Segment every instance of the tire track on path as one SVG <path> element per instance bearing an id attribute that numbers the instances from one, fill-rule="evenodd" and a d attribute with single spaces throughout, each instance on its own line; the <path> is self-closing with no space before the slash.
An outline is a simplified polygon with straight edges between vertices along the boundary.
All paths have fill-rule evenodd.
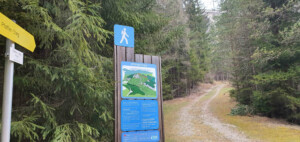
<path id="1" fill-rule="evenodd" d="M 187 141 L 199 142 L 208 141 L 219 141 L 224 142 L 228 141 L 235 142 L 252 142 L 244 134 L 237 130 L 235 126 L 228 124 L 223 123 L 218 120 L 212 113 L 209 108 L 211 102 L 220 92 L 220 90 L 224 87 L 224 83 L 220 85 L 217 85 L 203 92 L 200 91 L 193 95 L 184 99 L 190 103 L 182 108 L 180 110 L 177 114 L 178 118 L 178 123 L 174 126 L 177 130 L 177 134 L 179 138 L 191 138 Z M 209 92 L 216 90 L 214 94 L 209 93 Z"/>
<path id="2" fill-rule="evenodd" d="M 188 105 L 182 108 L 178 114 L 179 114 L 179 119 L 180 123 L 177 125 L 177 129 L 180 130 L 178 134 L 180 136 L 191 136 L 195 134 L 194 132 L 195 130 L 193 126 L 192 120 L 195 119 L 196 115 L 190 113 L 194 107 L 197 102 L 205 96 L 205 95 L 202 95 L 194 99 L 191 99 L 191 100 Z M 212 91 L 212 88 L 209 88 L 211 89 L 205 91 L 205 94 L 206 94 L 211 91 Z"/>
<path id="3" fill-rule="evenodd" d="M 233 142 L 250 142 L 251 140 L 246 137 L 242 132 L 238 131 L 236 127 L 233 125 L 228 124 L 220 122 L 212 113 L 209 108 L 211 102 L 215 97 L 219 95 L 220 91 L 224 86 L 224 84 L 218 86 L 215 94 L 203 103 L 202 112 L 202 114 L 200 114 L 201 120 L 202 120 L 204 124 L 208 125 L 218 132 L 220 133 L 229 140 Z"/>

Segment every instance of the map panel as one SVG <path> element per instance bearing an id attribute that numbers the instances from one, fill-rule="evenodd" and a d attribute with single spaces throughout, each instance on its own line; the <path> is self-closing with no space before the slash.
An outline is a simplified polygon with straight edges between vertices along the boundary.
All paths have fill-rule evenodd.
<path id="1" fill-rule="evenodd" d="M 122 86 L 121 97 L 124 98 L 147 99 L 156 99 L 157 97 L 157 80 L 156 65 L 154 64 L 139 63 L 133 62 L 123 62 L 125 61 L 121 62 L 121 88 Z"/>

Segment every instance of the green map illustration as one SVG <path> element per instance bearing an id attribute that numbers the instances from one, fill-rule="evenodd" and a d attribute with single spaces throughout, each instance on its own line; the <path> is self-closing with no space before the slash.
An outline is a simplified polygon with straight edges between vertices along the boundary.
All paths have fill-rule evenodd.
<path id="1" fill-rule="evenodd" d="M 123 69 L 122 72 L 123 70 L 122 88 L 122 93 L 123 97 L 156 97 L 156 80 L 154 75 L 154 71 L 153 73 L 148 71 L 140 70 L 135 70 Z"/>

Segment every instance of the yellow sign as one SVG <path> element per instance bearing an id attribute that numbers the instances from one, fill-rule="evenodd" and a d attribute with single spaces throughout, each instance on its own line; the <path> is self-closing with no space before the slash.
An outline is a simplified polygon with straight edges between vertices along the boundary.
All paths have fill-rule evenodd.
<path id="1" fill-rule="evenodd" d="M 32 35 L 22 28 L 7 17 L 1 13 L 0 14 L 0 34 L 11 40 L 16 43 L 33 52 L 36 46 L 34 38 Z"/>

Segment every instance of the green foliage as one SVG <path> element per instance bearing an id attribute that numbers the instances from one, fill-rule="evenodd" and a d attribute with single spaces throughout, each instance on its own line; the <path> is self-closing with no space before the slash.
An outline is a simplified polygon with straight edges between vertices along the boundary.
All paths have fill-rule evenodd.
<path id="1" fill-rule="evenodd" d="M 112 140 L 113 134 L 113 75 L 112 70 L 113 64 L 111 58 L 106 58 L 103 54 L 103 47 L 107 45 L 107 40 L 112 32 L 104 28 L 105 22 L 100 13 L 101 7 L 101 1 L 95 1 L 91 0 L 85 1 L 78 0 L 60 1 L 51 1 L 37 0 L 33 1 L 25 0 L 20 1 L 7 1 L 1 2 L 1 11 L 9 17 L 18 21 L 16 22 L 34 35 L 37 45 L 37 47 L 34 53 L 25 52 L 25 61 L 23 66 L 16 66 L 14 93 L 17 97 L 14 101 L 14 111 L 12 117 L 12 141 L 18 140 L 43 141 L 108 141 Z"/>
<path id="2" fill-rule="evenodd" d="M 239 115 L 243 116 L 248 115 L 252 115 L 253 113 L 253 109 L 247 105 L 239 104 L 238 104 L 233 108 L 231 110 L 230 115 Z"/>
<path id="3" fill-rule="evenodd" d="M 54 131 L 54 138 L 50 141 L 57 142 L 69 142 L 76 141 L 91 142 L 95 142 L 99 140 L 95 139 L 95 138 L 99 137 L 99 132 L 94 128 L 89 126 L 89 125 L 77 122 L 76 122 L 72 124 L 65 124 L 57 126 Z"/>
<path id="4" fill-rule="evenodd" d="M 14 97 L 13 105 L 12 124 L 12 141 L 60 141 L 64 142 L 73 141 L 113 141 L 113 109 L 114 84 L 113 63 L 113 24 L 132 25 L 135 29 L 135 53 L 155 55 L 162 55 L 162 77 L 164 98 L 169 99 L 187 94 L 194 84 L 203 79 L 208 70 L 207 60 L 208 48 L 206 41 L 207 20 L 199 6 L 199 2 L 193 0 L 185 2 L 188 6 L 187 13 L 179 1 L 166 1 L 165 5 L 157 4 L 155 0 L 69 0 L 65 1 L 33 0 L 5 0 L 0 2 L 0 11 L 12 19 L 16 20 L 19 25 L 35 36 L 37 46 L 34 53 L 29 52 L 17 45 L 15 47 L 25 53 L 24 66 L 16 65 L 14 81 Z M 0 37 L 0 46 L 5 46 L 5 39 Z M 1 55 L 5 48 L 0 48 Z M 0 69 L 4 68 L 1 62 Z"/>
<path id="5" fill-rule="evenodd" d="M 54 111 L 56 110 L 54 108 L 49 106 L 46 104 L 36 96 L 33 94 L 31 94 L 32 98 L 30 102 L 33 104 L 33 108 L 37 111 L 41 113 L 42 113 L 42 117 L 48 121 L 50 122 L 46 124 L 49 124 L 55 127 L 57 125 L 56 123 Z"/>
<path id="6" fill-rule="evenodd" d="M 251 102 L 252 96 L 251 98 L 252 94 L 252 88 L 245 88 L 247 87 L 235 90 L 231 90 L 230 92 L 230 96 L 235 98 L 238 102 L 242 104 L 249 105 Z"/>
<path id="7" fill-rule="evenodd" d="M 290 0 L 286 1 L 280 0 L 257 0 L 253 1 L 239 0 L 225 0 L 221 5 L 221 10 L 225 12 L 219 17 L 214 31 L 217 41 L 213 46 L 214 50 L 223 48 L 227 48 L 224 53 L 231 58 L 231 68 L 232 82 L 235 90 L 231 92 L 231 96 L 235 98 L 242 105 L 247 105 L 254 109 L 254 112 L 260 114 L 272 117 L 284 118 L 293 122 L 299 123 L 299 117 L 300 112 L 299 103 L 300 94 L 299 85 L 300 74 L 299 73 L 300 62 L 299 57 L 299 49 L 300 45 L 298 40 L 299 36 L 299 7 L 297 7 L 299 1 Z M 223 63 L 217 56 L 212 60 L 217 64 Z M 219 68 L 219 69 L 229 71 L 225 68 Z"/>
<path id="8" fill-rule="evenodd" d="M 31 141 L 36 141 L 34 140 L 39 139 L 39 135 L 38 135 L 37 131 L 45 129 L 45 128 L 36 124 L 36 122 L 40 117 L 41 116 L 32 114 L 33 115 L 29 116 L 24 115 L 22 120 L 18 121 L 15 121 L 11 123 L 11 133 L 14 137 L 18 137 L 18 140 L 19 142 L 23 140 L 21 139 L 27 139 Z"/>
<path id="9" fill-rule="evenodd" d="M 300 114 L 298 113 L 299 114 L 294 114 L 288 117 L 290 118 L 286 119 L 291 122 L 299 124 L 300 123 L 299 119 L 300 121 Z"/>
<path id="10" fill-rule="evenodd" d="M 199 1 L 195 0 L 185 0 L 187 12 L 189 15 L 189 27 L 191 31 L 189 37 L 190 46 L 189 55 L 189 62 L 191 63 L 189 73 L 188 71 L 189 80 L 191 80 L 192 84 L 195 82 L 200 81 L 204 81 L 204 77 L 208 71 L 208 62 L 207 55 L 209 50 L 208 49 L 208 41 L 206 32 L 208 28 L 208 20 L 206 16 L 204 14 L 204 10 L 200 8 L 201 6 Z"/>

